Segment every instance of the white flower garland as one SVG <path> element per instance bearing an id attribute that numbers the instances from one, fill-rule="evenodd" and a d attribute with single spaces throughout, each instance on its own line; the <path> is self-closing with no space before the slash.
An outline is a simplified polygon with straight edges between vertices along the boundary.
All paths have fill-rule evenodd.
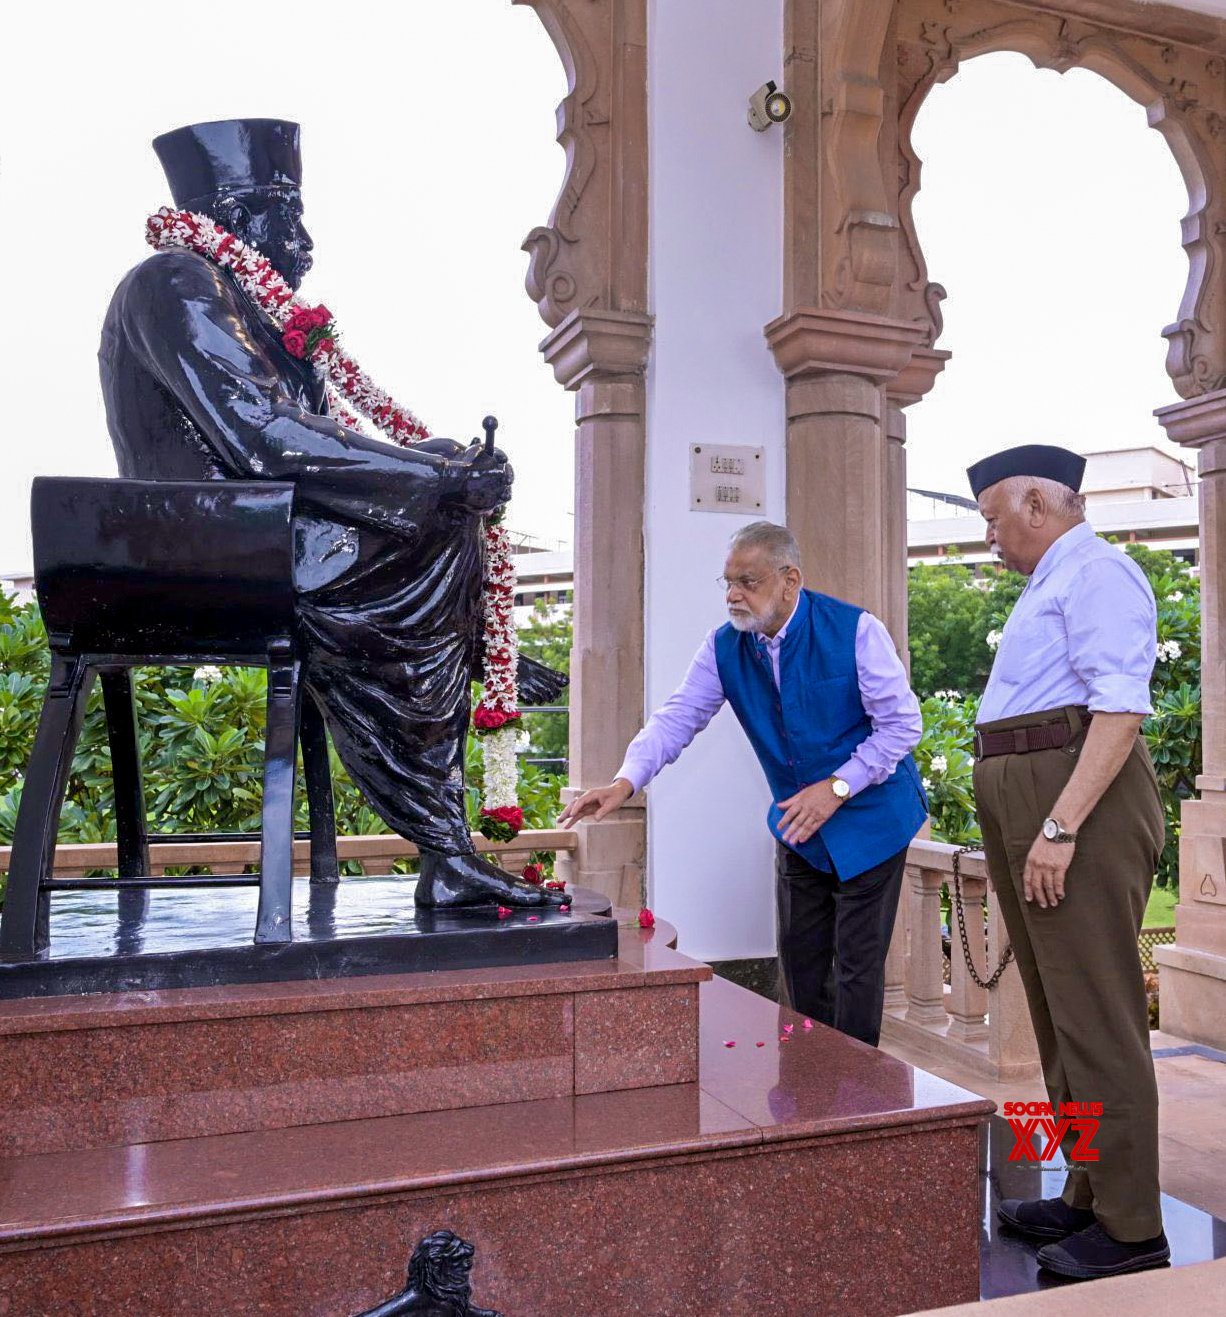
<path id="1" fill-rule="evenodd" d="M 230 271 L 241 289 L 282 328 L 287 350 L 310 360 L 325 382 L 330 410 L 343 425 L 357 426 L 357 417 L 345 407 L 346 401 L 400 446 L 409 446 L 430 436 L 423 422 L 384 391 L 338 346 L 338 336 L 326 307 L 312 307 L 299 298 L 264 255 L 205 215 L 164 207 L 146 221 L 146 239 L 155 249 L 180 248 L 194 251 Z M 485 788 L 481 826 L 486 835 L 509 840 L 523 827 L 519 807 L 516 750 L 520 735 L 517 681 L 517 640 L 513 617 L 516 571 L 506 528 L 487 519 L 485 527 L 486 558 L 483 603 L 485 630 L 483 693 L 473 717 L 484 742 Z"/>

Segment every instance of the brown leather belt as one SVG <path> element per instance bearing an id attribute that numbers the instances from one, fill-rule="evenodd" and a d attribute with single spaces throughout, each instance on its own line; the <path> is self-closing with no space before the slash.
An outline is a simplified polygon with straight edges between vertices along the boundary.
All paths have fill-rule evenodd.
<path id="1" fill-rule="evenodd" d="M 1080 714 L 1081 725 L 1075 729 L 1068 721 L 1054 721 L 1032 726 L 989 732 L 974 731 L 974 753 L 977 760 L 1008 754 L 1023 754 L 1041 750 L 1061 748 L 1091 724 L 1093 714 Z"/>

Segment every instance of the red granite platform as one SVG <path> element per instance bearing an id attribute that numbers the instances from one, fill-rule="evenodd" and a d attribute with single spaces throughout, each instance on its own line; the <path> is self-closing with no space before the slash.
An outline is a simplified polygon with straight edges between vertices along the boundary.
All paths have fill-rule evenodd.
<path id="1" fill-rule="evenodd" d="M 978 1296 L 978 1128 L 992 1104 L 820 1026 L 806 1032 L 799 1017 L 717 978 L 699 985 L 701 1048 L 697 1080 L 674 1082 L 677 1008 L 658 996 L 632 1036 L 618 1026 L 629 987 L 571 993 L 577 1037 L 583 1012 L 593 1049 L 575 1064 L 574 1090 L 487 1105 L 19 1156 L 0 1159 L 0 1295 L 6 1317 L 61 1311 L 118 1314 L 284 1314 L 340 1317 L 372 1305 L 400 1288 L 407 1253 L 422 1234 L 449 1227 L 478 1246 L 473 1299 L 513 1317 L 590 1314 L 897 1313 Z M 624 929 L 620 963 L 629 976 L 696 968 L 650 935 Z M 663 987 L 695 992 L 695 978 Z M 474 980 L 467 1003 L 486 1002 Z M 608 1089 L 619 1078 L 640 1086 Z"/>
<path id="2" fill-rule="evenodd" d="M 711 976 L 708 968 L 661 947 L 648 970 L 640 958 L 521 967 L 0 1001 L 0 1157 L 276 1128 L 693 1081 L 697 1078 L 697 983 Z"/>

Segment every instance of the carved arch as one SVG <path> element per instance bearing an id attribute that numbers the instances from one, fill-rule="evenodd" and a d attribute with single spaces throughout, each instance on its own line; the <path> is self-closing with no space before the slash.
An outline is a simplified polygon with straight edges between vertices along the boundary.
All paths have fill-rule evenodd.
<path id="1" fill-rule="evenodd" d="M 547 325 L 554 328 L 571 313 L 593 310 L 646 313 L 647 249 L 646 0 L 512 0 L 534 9 L 557 49 L 568 78 L 568 92 L 558 108 L 558 140 L 567 158 L 563 184 L 547 224 L 532 229 L 522 245 L 530 258 L 525 287 Z"/>
<path id="2" fill-rule="evenodd" d="M 1167 369 L 1180 396 L 1187 398 L 1226 387 L 1226 313 L 1220 288 L 1226 228 L 1226 182 L 1222 149 L 1226 144 L 1226 62 L 1218 53 L 1110 28 L 1048 11 L 1020 12 L 1016 6 L 992 0 L 901 0 L 896 14 L 898 125 L 899 217 L 903 240 L 899 263 L 897 314 L 903 319 L 926 324 L 929 345 L 941 331 L 939 304 L 945 290 L 930 280 L 913 221 L 913 200 L 919 189 L 921 165 L 910 138 L 916 117 L 931 87 L 952 77 L 963 60 L 1001 50 L 1024 54 L 1038 67 L 1064 72 L 1076 67 L 1096 72 L 1146 108 L 1149 124 L 1164 135 L 1180 168 L 1189 196 L 1189 211 L 1183 222 L 1183 245 L 1189 260 L 1189 275 L 1176 322 L 1162 331 L 1168 342 Z"/>

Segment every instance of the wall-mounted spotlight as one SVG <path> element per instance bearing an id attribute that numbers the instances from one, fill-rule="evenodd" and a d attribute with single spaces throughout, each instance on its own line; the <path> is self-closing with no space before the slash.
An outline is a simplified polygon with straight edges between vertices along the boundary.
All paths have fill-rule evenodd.
<path id="1" fill-rule="evenodd" d="M 783 92 L 778 90 L 775 81 L 768 81 L 755 91 L 749 99 L 748 124 L 756 131 L 763 132 L 773 123 L 781 123 L 787 120 L 792 112 L 792 104 L 790 98 Z"/>

